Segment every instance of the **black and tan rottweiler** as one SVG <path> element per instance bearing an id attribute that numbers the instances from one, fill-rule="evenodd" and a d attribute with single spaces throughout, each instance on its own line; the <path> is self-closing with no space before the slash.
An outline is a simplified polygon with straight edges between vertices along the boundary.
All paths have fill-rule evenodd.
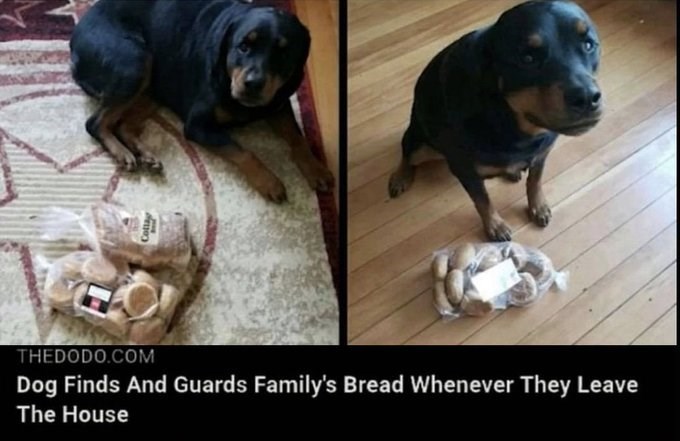
<path id="1" fill-rule="evenodd" d="M 75 81 L 86 93 L 98 99 L 100 106 L 86 123 L 86 130 L 103 145 L 123 167 L 130 171 L 140 168 L 156 171 L 162 170 L 162 165 L 145 151 L 139 140 L 144 120 L 150 116 L 156 104 L 165 106 L 177 114 L 184 124 L 184 135 L 188 140 L 209 148 L 237 166 L 256 190 L 271 201 L 282 202 L 287 198 L 285 188 L 279 179 L 253 154 L 236 143 L 229 134 L 229 128 L 264 119 L 290 144 L 292 157 L 313 189 L 325 191 L 333 186 L 333 176 L 311 153 L 295 121 L 289 99 L 301 84 L 311 41 L 309 31 L 294 15 L 269 7 L 259 7 L 233 0 L 100 0 L 87 13 L 75 28 L 70 44 L 72 72 Z"/>
<path id="2" fill-rule="evenodd" d="M 530 217 L 538 226 L 547 226 L 552 214 L 541 188 L 541 178 L 546 158 L 559 134 L 576 136 L 584 133 L 596 125 L 603 113 L 603 98 L 595 78 L 600 58 L 600 45 L 595 27 L 588 15 L 576 4 L 559 1 L 530 1 L 516 6 L 502 14 L 494 25 L 467 34 L 440 52 L 428 65 L 417 81 L 410 122 L 402 141 L 403 158 L 400 167 L 390 178 L 389 191 L 391 197 L 396 197 L 408 188 L 413 181 L 415 165 L 438 157 L 446 160 L 451 171 L 459 180 L 473 201 L 489 238 L 496 241 L 510 241 L 511 230 L 491 204 L 484 183 L 485 179 L 499 176 L 518 182 L 523 171 L 528 170 L 527 193 Z"/>

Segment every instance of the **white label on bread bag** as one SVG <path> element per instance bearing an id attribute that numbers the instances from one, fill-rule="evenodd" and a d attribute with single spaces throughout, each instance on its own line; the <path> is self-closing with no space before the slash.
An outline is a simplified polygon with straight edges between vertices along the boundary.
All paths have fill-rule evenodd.
<path id="1" fill-rule="evenodd" d="M 160 232 L 160 217 L 158 213 L 154 211 L 140 211 L 130 219 L 128 226 L 130 237 L 133 242 L 143 245 L 158 245 Z"/>
<path id="2" fill-rule="evenodd" d="M 511 259 L 507 259 L 502 262 L 494 266 L 487 270 L 472 276 L 471 281 L 483 301 L 489 301 L 502 293 L 507 291 L 521 281 L 521 279 Z"/>

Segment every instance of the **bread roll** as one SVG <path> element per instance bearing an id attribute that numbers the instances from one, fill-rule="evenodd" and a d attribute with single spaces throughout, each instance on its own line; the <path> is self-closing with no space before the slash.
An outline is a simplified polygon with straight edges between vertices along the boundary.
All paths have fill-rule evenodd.
<path id="1" fill-rule="evenodd" d="M 436 308 L 441 315 L 449 315 L 454 313 L 454 309 L 448 300 L 446 294 L 444 283 L 443 281 L 436 281 L 434 285 L 433 290 L 434 303 Z"/>
<path id="2" fill-rule="evenodd" d="M 73 288 L 74 292 L 74 299 L 73 297 L 74 307 L 79 310 L 87 293 L 89 284 L 84 282 L 78 284 Z"/>
<path id="3" fill-rule="evenodd" d="M 56 279 L 46 286 L 47 299 L 50 306 L 67 314 L 71 315 L 75 315 L 74 304 L 74 291 L 69 288 L 63 279 Z"/>
<path id="4" fill-rule="evenodd" d="M 491 312 L 494 308 L 491 302 L 482 300 L 477 291 L 472 288 L 465 293 L 461 303 L 461 307 L 465 313 L 471 316 L 482 316 L 487 314 Z"/>
<path id="5" fill-rule="evenodd" d="M 138 321 L 132 323 L 129 330 L 128 339 L 133 343 L 145 345 L 151 345 L 159 343 L 162 340 L 166 333 L 166 328 L 165 321 L 159 317 L 154 317 Z"/>
<path id="6" fill-rule="evenodd" d="M 124 298 L 127 291 L 130 286 L 129 284 L 125 285 L 122 285 L 117 288 L 112 295 L 110 303 L 112 307 L 120 308 L 124 308 Z"/>
<path id="7" fill-rule="evenodd" d="M 451 305 L 456 306 L 460 304 L 464 295 L 464 284 L 465 282 L 464 277 L 464 273 L 460 269 L 455 269 L 448 273 L 445 280 L 445 284 L 446 294 L 449 301 Z"/>
<path id="8" fill-rule="evenodd" d="M 125 290 L 123 301 L 125 310 L 131 318 L 137 318 L 144 315 L 153 315 L 155 312 L 154 308 L 158 308 L 158 298 L 156 290 L 152 286 L 147 283 L 133 283 Z"/>
<path id="9" fill-rule="evenodd" d="M 534 302 L 538 297 L 538 292 L 536 282 L 533 276 L 527 272 L 523 272 L 518 274 L 522 280 L 510 289 L 508 300 L 511 304 L 517 306 L 526 306 Z"/>
<path id="10" fill-rule="evenodd" d="M 138 269 L 133 272 L 132 277 L 133 282 L 146 283 L 152 286 L 156 291 L 160 291 L 161 287 L 161 283 L 150 274 L 144 270 Z"/>
<path id="11" fill-rule="evenodd" d="M 533 277 L 538 290 L 547 290 L 552 283 L 554 275 L 554 268 L 551 261 L 541 253 L 532 253 L 529 259 L 523 267 L 524 272 L 531 274 Z"/>
<path id="12" fill-rule="evenodd" d="M 509 242 L 505 247 L 502 252 L 503 258 L 511 258 L 517 270 L 522 270 L 527 262 L 528 258 L 528 254 L 524 247 L 514 242 Z"/>
<path id="13" fill-rule="evenodd" d="M 83 263 L 82 259 L 75 258 L 70 255 L 66 256 L 58 262 L 61 264 L 61 276 L 66 279 L 77 280 L 82 278 L 82 269 Z"/>
<path id="14" fill-rule="evenodd" d="M 119 276 L 117 269 L 113 263 L 104 257 L 97 255 L 85 261 L 82 267 L 82 274 L 83 278 L 90 282 L 101 284 L 108 287 L 114 286 Z"/>
<path id="15" fill-rule="evenodd" d="M 477 267 L 477 272 L 481 272 L 491 268 L 503 261 L 503 257 L 500 250 L 495 246 L 491 245 L 483 248 L 477 255 L 481 258 Z"/>
<path id="16" fill-rule="evenodd" d="M 161 288 L 159 306 L 157 315 L 168 322 L 171 320 L 182 296 L 179 290 L 173 286 L 168 284 L 163 284 Z"/>
<path id="17" fill-rule="evenodd" d="M 474 246 L 470 243 L 466 243 L 458 248 L 455 253 L 453 260 L 453 268 L 458 269 L 463 271 L 467 269 L 474 260 L 476 253 Z"/>
<path id="18" fill-rule="evenodd" d="M 101 323 L 102 328 L 112 335 L 123 339 L 127 334 L 130 328 L 131 324 L 128 316 L 122 308 L 117 308 L 111 307 L 107 313 L 105 319 Z"/>
<path id="19" fill-rule="evenodd" d="M 433 276 L 435 280 L 440 281 L 445 279 L 448 269 L 449 258 L 446 254 L 442 253 L 443 254 L 439 254 L 433 259 L 431 267 Z"/>

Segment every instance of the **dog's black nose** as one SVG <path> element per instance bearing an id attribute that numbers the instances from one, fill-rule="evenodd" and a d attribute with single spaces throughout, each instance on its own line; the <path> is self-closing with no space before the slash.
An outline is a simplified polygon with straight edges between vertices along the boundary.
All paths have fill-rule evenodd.
<path id="1" fill-rule="evenodd" d="M 587 87 L 575 87 L 566 91 L 564 95 L 566 105 L 572 110 L 581 113 L 593 112 L 600 109 L 602 102 L 602 95 L 599 89 L 593 86 Z"/>
<path id="2" fill-rule="evenodd" d="M 244 80 L 244 85 L 249 93 L 255 93 L 261 91 L 264 86 L 265 82 L 264 76 L 254 73 L 248 73 Z"/>

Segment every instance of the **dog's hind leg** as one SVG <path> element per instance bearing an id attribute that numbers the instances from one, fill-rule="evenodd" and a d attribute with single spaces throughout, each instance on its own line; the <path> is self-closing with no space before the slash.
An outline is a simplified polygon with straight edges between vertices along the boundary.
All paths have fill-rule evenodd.
<path id="1" fill-rule="evenodd" d="M 98 141 L 105 150 L 109 152 L 120 167 L 130 172 L 135 171 L 138 167 L 136 155 L 115 136 L 114 132 L 115 128 L 119 123 L 121 117 L 127 108 L 125 104 L 120 105 L 108 106 L 103 106 L 88 119 L 86 123 L 86 128 L 89 134 Z"/>
<path id="2" fill-rule="evenodd" d="M 81 35 L 72 53 L 72 74 L 75 81 L 90 95 L 99 99 L 100 108 L 86 121 L 86 128 L 89 134 L 99 142 L 113 157 L 117 163 L 127 171 L 135 171 L 139 165 L 135 152 L 117 137 L 116 133 L 124 116 L 136 103 L 149 84 L 151 60 L 146 51 L 142 40 L 130 38 L 125 34 L 121 34 L 111 31 L 107 39 L 87 39 Z"/>
<path id="3" fill-rule="evenodd" d="M 402 138 L 402 158 L 398 169 L 390 176 L 388 188 L 389 194 L 391 198 L 396 198 L 410 187 L 413 181 L 415 174 L 415 167 L 410 163 L 410 159 L 413 152 L 417 150 L 422 141 L 419 135 L 420 130 L 416 122 L 412 119 L 410 124 Z"/>
<path id="4" fill-rule="evenodd" d="M 163 169 L 162 163 L 153 156 L 141 142 L 140 138 L 145 126 L 146 121 L 157 111 L 157 107 L 151 99 L 143 95 L 133 101 L 128 109 L 122 116 L 114 132 L 117 139 L 131 151 L 135 155 L 137 163 L 139 167 L 154 173 L 162 173 Z"/>
<path id="5" fill-rule="evenodd" d="M 442 155 L 426 144 L 425 139 L 421 131 L 416 122 L 412 120 L 402 139 L 402 160 L 397 170 L 391 175 L 388 188 L 390 197 L 395 198 L 408 189 L 411 185 L 414 179 L 416 166 L 425 162 L 445 159 Z"/>

